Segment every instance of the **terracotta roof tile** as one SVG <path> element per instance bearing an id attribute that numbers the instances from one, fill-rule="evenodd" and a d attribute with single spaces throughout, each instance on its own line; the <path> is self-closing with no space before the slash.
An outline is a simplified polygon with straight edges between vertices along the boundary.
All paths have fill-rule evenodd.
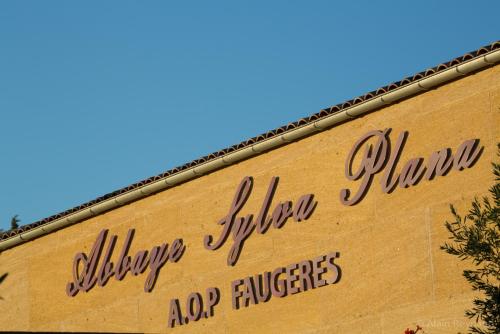
<path id="1" fill-rule="evenodd" d="M 415 81 L 434 74 L 489 52 L 500 48 L 500 41 L 496 41 L 489 45 L 482 47 L 475 51 L 467 53 L 450 61 L 438 65 L 421 72 L 355 98 L 328 108 L 323 109 L 319 112 L 306 117 L 302 118 L 297 121 L 259 135 L 249 139 L 240 143 L 205 156 L 146 179 L 104 195 L 85 203 L 62 212 L 40 220 L 30 224 L 24 225 L 16 229 L 7 231 L 0 234 L 0 240 L 4 240 L 35 228 L 41 225 L 47 224 L 60 218 L 79 211 L 108 199 L 135 189 L 152 182 L 166 177 L 186 169 L 220 157 L 234 151 L 270 138 L 289 130 L 312 122 L 360 103 L 377 96 L 409 84 Z"/>

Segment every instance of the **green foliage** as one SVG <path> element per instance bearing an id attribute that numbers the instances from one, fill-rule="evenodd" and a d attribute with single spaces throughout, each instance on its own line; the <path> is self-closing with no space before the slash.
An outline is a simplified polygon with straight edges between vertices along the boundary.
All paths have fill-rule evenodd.
<path id="1" fill-rule="evenodd" d="M 10 226 L 10 230 L 13 230 L 19 228 L 19 224 L 18 223 L 22 220 L 18 219 L 18 215 L 17 214 L 11 218 Z M 3 229 L 0 229 L 0 232 L 3 232 Z"/>
<path id="2" fill-rule="evenodd" d="M 20 226 L 19 225 L 20 219 L 18 219 L 18 215 L 17 214 L 11 218 L 11 228 L 10 228 L 11 230 L 16 229 Z"/>
<path id="3" fill-rule="evenodd" d="M 451 211 L 454 217 L 454 222 L 446 222 L 445 226 L 451 234 L 450 238 L 454 243 L 446 243 L 440 247 L 448 253 L 456 256 L 462 260 L 470 260 L 474 265 L 474 269 L 464 270 L 463 275 L 471 285 L 473 290 L 480 292 L 480 297 L 475 298 L 473 302 L 474 308 L 465 311 L 467 317 L 476 319 L 477 323 L 480 319 L 484 324 L 484 328 L 473 326 L 469 328 L 472 333 L 495 334 L 500 333 L 500 203 L 500 163 L 492 163 L 495 177 L 494 185 L 489 189 L 492 199 L 485 197 L 480 202 L 476 197 L 468 214 L 463 217 L 458 214 L 455 208 L 451 205 Z M 498 144 L 498 154 L 500 157 L 500 144 Z"/>

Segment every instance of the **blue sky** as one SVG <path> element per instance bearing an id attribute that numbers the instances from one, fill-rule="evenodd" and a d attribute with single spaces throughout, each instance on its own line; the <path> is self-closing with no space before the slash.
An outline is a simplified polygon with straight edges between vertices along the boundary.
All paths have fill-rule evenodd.
<path id="1" fill-rule="evenodd" d="M 500 1 L 484 1 L 478 3 L 467 1 L 373 1 L 362 3 L 323 1 L 142 1 L 0 1 L 0 228 L 8 229 L 10 218 L 18 213 L 22 224 L 30 223 L 233 144 L 443 62 L 500 39 Z"/>

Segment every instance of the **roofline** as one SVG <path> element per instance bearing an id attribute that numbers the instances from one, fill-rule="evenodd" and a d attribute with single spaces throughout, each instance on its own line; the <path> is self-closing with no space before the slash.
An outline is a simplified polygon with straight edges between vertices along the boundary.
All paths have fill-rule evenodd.
<path id="1" fill-rule="evenodd" d="M 307 119 L 303 119 L 244 142 L 159 175 L 101 197 L 95 200 L 32 224 L 7 232 L 0 236 L 0 252 L 7 249 L 44 235 L 119 207 L 190 180 L 284 145 L 293 141 L 301 139 L 317 132 L 322 131 L 342 122 L 351 120 L 370 112 L 426 91 L 448 82 L 496 64 L 500 62 L 500 42 L 495 42 L 488 46 L 475 51 L 476 55 L 470 53 L 416 75 L 362 96 L 327 109 L 311 116 Z"/>

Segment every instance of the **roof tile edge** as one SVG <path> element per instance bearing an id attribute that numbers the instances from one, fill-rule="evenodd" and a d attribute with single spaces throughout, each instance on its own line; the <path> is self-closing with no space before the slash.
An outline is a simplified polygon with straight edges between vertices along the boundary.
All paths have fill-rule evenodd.
<path id="1" fill-rule="evenodd" d="M 180 166 L 102 196 L 80 205 L 38 221 L 0 234 L 0 252 L 19 244 L 89 218 L 176 185 L 277 147 L 309 135 L 315 132 L 324 130 L 340 122 L 354 118 L 400 100 L 410 97 L 462 76 L 467 75 L 500 62 L 500 41 L 497 41 L 439 65 L 339 104 L 321 110 L 317 113 L 254 137 L 240 143 L 202 157 Z"/>

